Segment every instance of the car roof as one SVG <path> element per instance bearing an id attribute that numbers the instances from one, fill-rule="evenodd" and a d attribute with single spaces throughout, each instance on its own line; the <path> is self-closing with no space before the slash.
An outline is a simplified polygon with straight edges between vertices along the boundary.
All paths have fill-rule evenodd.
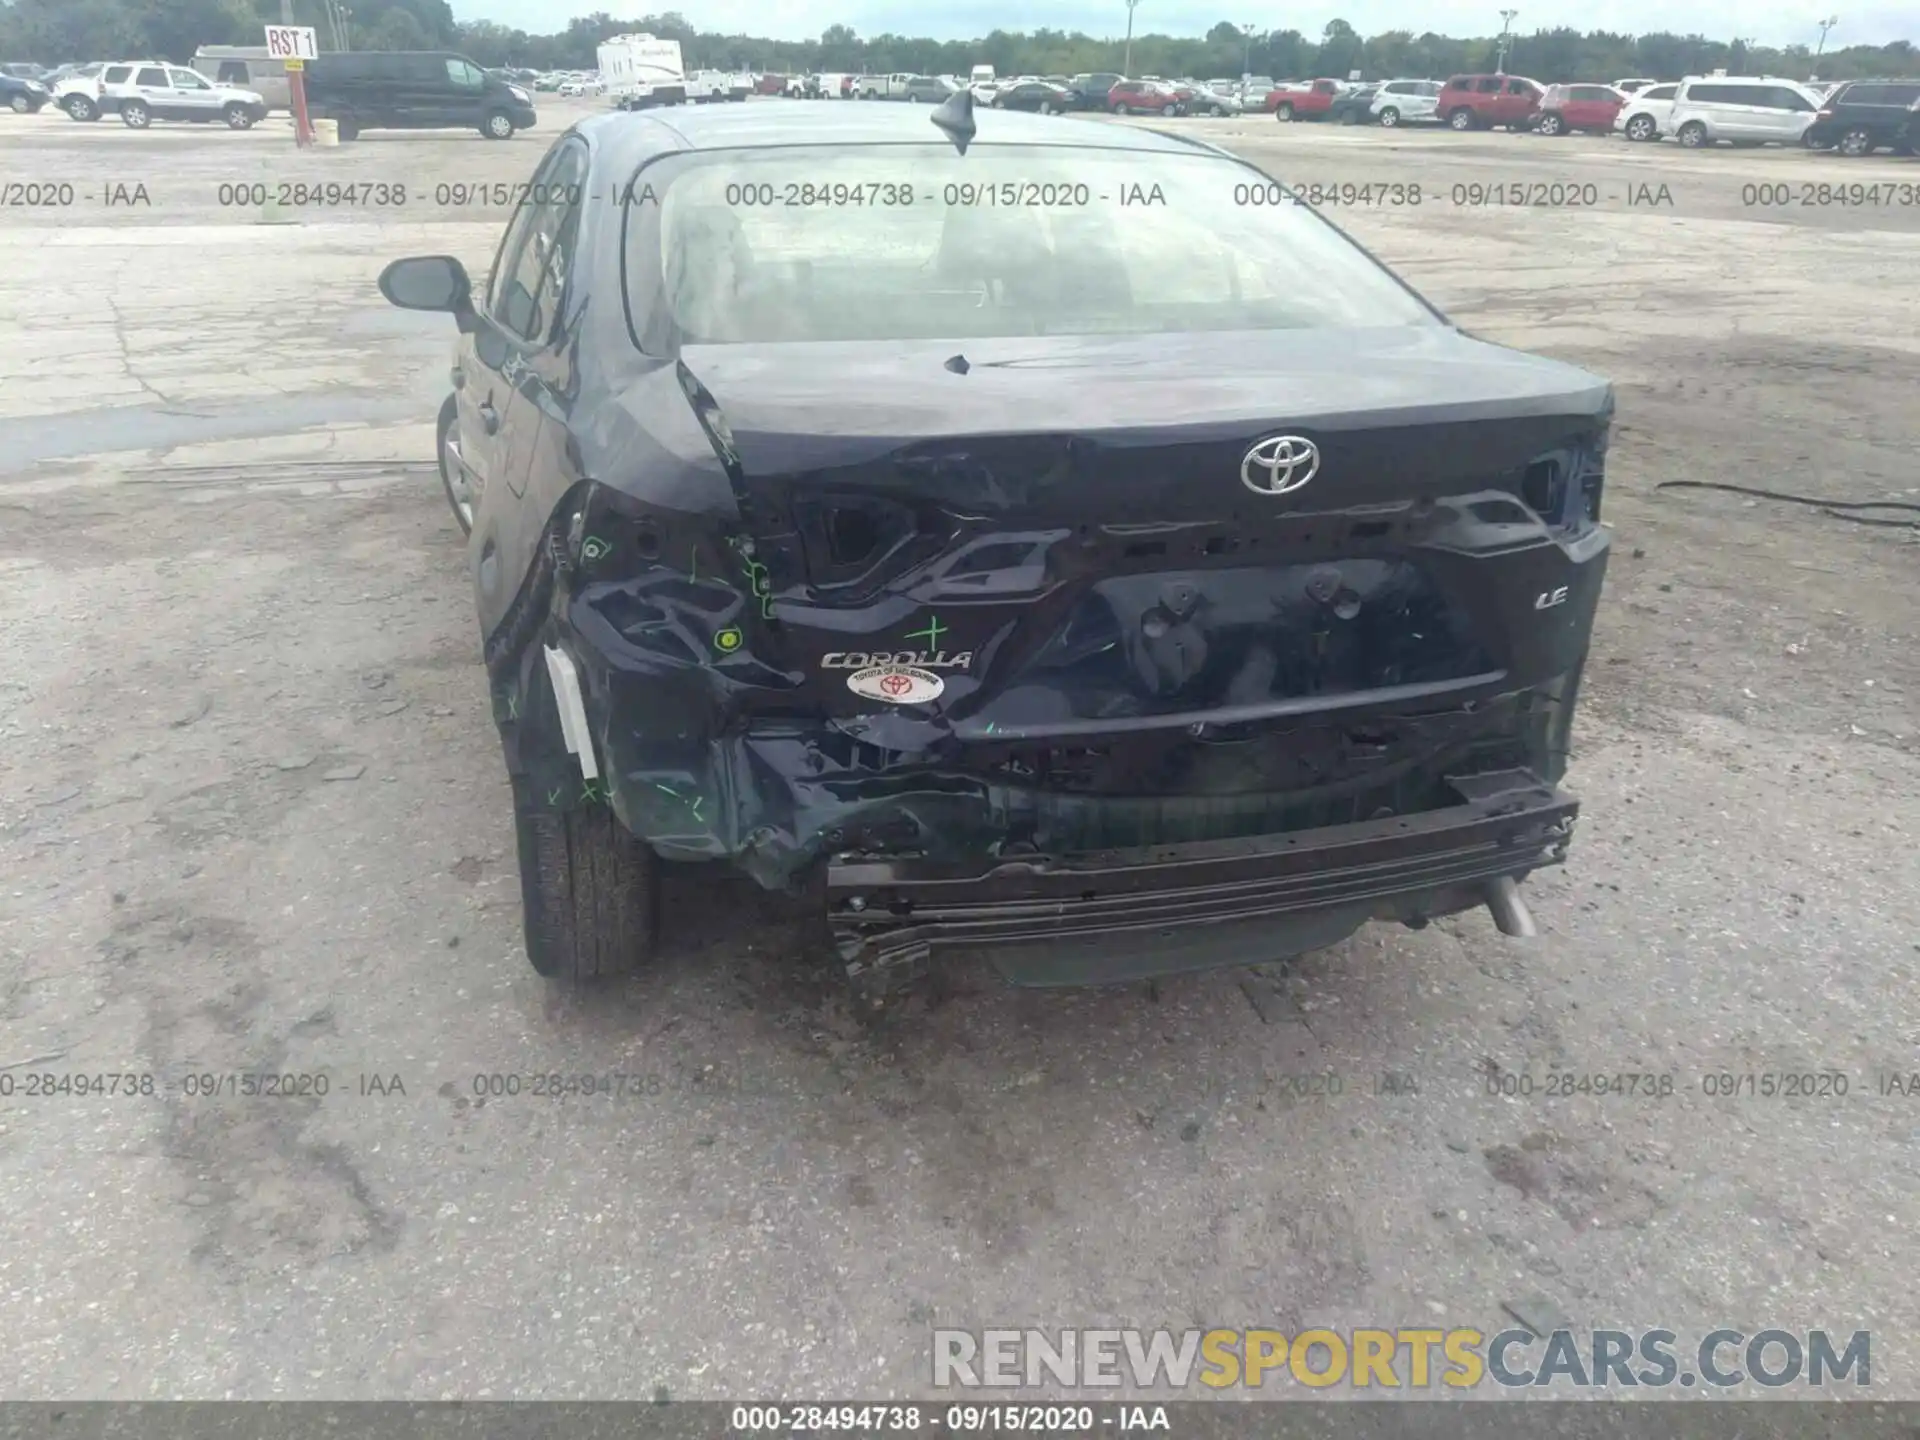
<path id="1" fill-rule="evenodd" d="M 617 167 L 669 149 L 682 152 L 803 145 L 850 146 L 911 143 L 944 143 L 943 133 L 930 123 L 930 112 L 905 107 L 848 105 L 821 101 L 817 106 L 800 104 L 735 107 L 675 107 L 673 111 L 610 112 L 583 120 L 576 127 Z M 1065 126 L 1055 119 L 975 105 L 975 145 L 1014 144 L 1180 154 L 1211 153 L 1211 148 L 1191 139 L 1121 125 Z"/>

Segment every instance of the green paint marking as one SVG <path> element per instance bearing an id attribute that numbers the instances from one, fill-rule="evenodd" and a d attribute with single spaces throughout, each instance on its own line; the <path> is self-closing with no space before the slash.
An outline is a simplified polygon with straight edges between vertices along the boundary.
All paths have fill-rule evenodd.
<path id="1" fill-rule="evenodd" d="M 700 819 L 700 811 L 705 796 L 697 796 L 693 802 L 691 807 L 693 816 L 697 819 Z"/>
<path id="2" fill-rule="evenodd" d="M 563 787 L 555 787 L 549 794 L 549 804 L 556 807 L 559 805 L 561 797 L 563 793 Z"/>
<path id="3" fill-rule="evenodd" d="M 742 632 L 737 627 L 726 627 L 716 633 L 713 642 L 716 648 L 723 653 L 732 653 L 742 646 L 744 639 Z"/>
<path id="4" fill-rule="evenodd" d="M 592 780 L 584 781 L 581 800 L 586 803 L 597 803 L 604 798 L 599 792 L 599 782 Z"/>
<path id="5" fill-rule="evenodd" d="M 609 543 L 598 537 L 588 537 L 582 544 L 582 557 L 589 562 L 597 561 L 609 554 L 612 548 Z"/>
<path id="6" fill-rule="evenodd" d="M 507 696 L 509 713 L 509 719 L 517 719 L 518 709 L 518 696 L 516 691 L 510 691 Z"/>
<path id="7" fill-rule="evenodd" d="M 937 616 L 930 616 L 926 627 L 922 630 L 908 633 L 903 637 L 909 640 L 924 637 L 927 641 L 926 650 L 937 654 L 939 647 L 939 637 L 949 629 L 938 621 Z"/>

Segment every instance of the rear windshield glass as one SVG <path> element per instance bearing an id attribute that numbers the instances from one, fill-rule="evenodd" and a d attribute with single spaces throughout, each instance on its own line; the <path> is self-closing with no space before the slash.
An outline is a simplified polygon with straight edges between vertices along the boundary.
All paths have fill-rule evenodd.
<path id="1" fill-rule="evenodd" d="M 1432 311 L 1341 234 L 1259 172 L 1230 159 L 1058 146 L 973 146 L 965 157 L 939 144 L 715 151 L 651 166 L 638 178 L 626 214 L 626 291 L 634 332 L 652 349 L 687 344 L 1438 325 Z"/>

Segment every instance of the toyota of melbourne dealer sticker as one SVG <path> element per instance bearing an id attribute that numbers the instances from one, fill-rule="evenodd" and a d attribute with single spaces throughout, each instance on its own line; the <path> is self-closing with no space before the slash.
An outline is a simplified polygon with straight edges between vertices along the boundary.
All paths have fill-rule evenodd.
<path id="1" fill-rule="evenodd" d="M 899 705 L 928 704 L 942 695 L 945 687 L 944 680 L 932 671 L 910 666 L 882 665 L 861 670 L 848 677 L 848 686 L 856 695 Z"/>

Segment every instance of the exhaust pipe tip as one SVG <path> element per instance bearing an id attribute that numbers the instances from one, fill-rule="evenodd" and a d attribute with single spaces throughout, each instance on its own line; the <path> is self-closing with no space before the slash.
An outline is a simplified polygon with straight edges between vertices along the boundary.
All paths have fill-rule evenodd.
<path id="1" fill-rule="evenodd" d="M 1484 890 L 1486 904 L 1497 928 L 1503 935 L 1518 938 L 1533 938 L 1538 936 L 1537 925 L 1529 908 L 1519 894 L 1518 885 L 1512 877 L 1502 876 L 1488 882 Z"/>

